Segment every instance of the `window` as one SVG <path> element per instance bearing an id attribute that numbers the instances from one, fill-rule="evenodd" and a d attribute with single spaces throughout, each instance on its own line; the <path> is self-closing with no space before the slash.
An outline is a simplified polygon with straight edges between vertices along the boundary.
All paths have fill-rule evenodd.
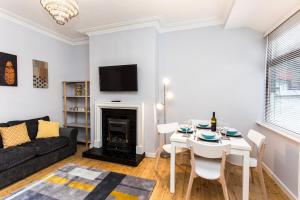
<path id="1" fill-rule="evenodd" d="M 267 56 L 266 77 L 266 95 L 265 118 L 266 122 L 270 123 L 293 132 L 300 134 L 300 12 L 295 14 L 271 33 L 268 36 Z"/>

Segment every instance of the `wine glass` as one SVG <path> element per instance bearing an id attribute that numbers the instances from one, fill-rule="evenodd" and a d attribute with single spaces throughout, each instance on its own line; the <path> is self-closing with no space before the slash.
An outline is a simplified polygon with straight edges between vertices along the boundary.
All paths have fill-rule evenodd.
<path id="1" fill-rule="evenodd" d="M 220 121 L 219 124 L 220 125 L 216 128 L 219 129 L 219 132 L 222 136 L 222 132 L 224 135 L 224 139 L 228 139 L 227 132 L 229 125 L 230 124 Z"/>
<path id="2" fill-rule="evenodd" d="M 184 137 L 189 137 L 188 131 L 192 129 L 192 124 L 190 120 L 184 121 L 184 124 L 182 126 L 185 130 Z"/>

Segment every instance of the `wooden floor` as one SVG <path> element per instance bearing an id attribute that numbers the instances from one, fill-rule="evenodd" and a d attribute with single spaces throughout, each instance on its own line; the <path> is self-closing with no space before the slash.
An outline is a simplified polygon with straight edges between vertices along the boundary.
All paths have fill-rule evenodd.
<path id="1" fill-rule="evenodd" d="M 68 163 L 74 163 L 87 166 L 91 166 L 96 168 L 108 170 L 126 174 L 145 178 L 158 180 L 150 200 L 179 200 L 184 199 L 189 177 L 190 167 L 181 164 L 180 156 L 178 157 L 176 169 L 176 193 L 172 195 L 169 191 L 169 159 L 161 159 L 158 172 L 154 172 L 154 167 L 155 159 L 149 158 L 145 158 L 138 167 L 132 167 L 106 162 L 83 158 L 80 156 L 85 147 L 79 145 L 77 154 L 55 164 L 45 169 L 38 172 L 33 175 L 10 186 L 0 191 L 0 198 L 9 194 L 37 180 L 39 180 Z M 194 182 L 192 190 L 191 199 L 216 200 L 223 200 L 222 189 L 218 182 L 204 180 L 198 177 Z M 241 200 L 241 169 L 237 167 L 230 171 L 233 171 L 227 181 L 230 198 L 232 200 Z M 288 198 L 273 181 L 272 179 L 265 174 L 265 177 L 269 200 L 283 200 Z M 262 195 L 257 177 L 255 173 L 254 182 L 251 182 L 250 191 L 250 200 L 257 200 L 262 199 Z"/>

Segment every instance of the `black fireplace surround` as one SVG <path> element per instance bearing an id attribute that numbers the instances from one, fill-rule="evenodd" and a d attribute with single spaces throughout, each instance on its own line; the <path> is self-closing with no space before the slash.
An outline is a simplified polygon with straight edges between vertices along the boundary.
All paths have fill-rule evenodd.
<path id="1" fill-rule="evenodd" d="M 107 161 L 134 166 L 138 165 L 144 157 L 144 154 L 140 155 L 136 154 L 137 138 L 137 110 L 129 109 L 114 109 L 102 108 L 102 148 L 93 148 L 83 153 L 84 158 L 85 157 Z"/>
<path id="2" fill-rule="evenodd" d="M 122 152 L 134 155 L 136 154 L 136 135 L 137 131 L 136 126 L 136 110 L 122 109 L 102 109 L 102 141 L 103 149 L 110 151 Z"/>

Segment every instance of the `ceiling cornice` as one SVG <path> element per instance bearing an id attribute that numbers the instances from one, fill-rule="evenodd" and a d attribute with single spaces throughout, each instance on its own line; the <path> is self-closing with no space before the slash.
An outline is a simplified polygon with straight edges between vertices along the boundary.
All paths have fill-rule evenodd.
<path id="1" fill-rule="evenodd" d="M 99 35 L 104 34 L 122 31 L 128 30 L 141 29 L 139 28 L 153 27 L 160 33 L 161 33 L 184 30 L 193 29 L 202 27 L 213 26 L 224 24 L 224 19 L 217 17 L 210 18 L 205 20 L 190 20 L 177 23 L 171 23 L 165 22 L 159 17 L 153 17 L 149 18 L 146 18 L 138 20 L 134 20 L 117 23 L 101 26 L 100 26 L 77 30 L 77 31 L 88 35 L 89 36 Z"/>
<path id="2" fill-rule="evenodd" d="M 224 24 L 224 19 L 223 19 L 219 17 L 213 17 L 203 20 L 188 20 L 176 23 L 171 23 L 163 22 L 163 20 L 160 20 L 158 31 L 161 33 L 177 31 L 194 29 L 204 27 L 215 26 Z"/>
<path id="3" fill-rule="evenodd" d="M 45 27 L 42 26 L 32 21 L 22 17 L 4 9 L 0 8 L 0 18 L 8 20 L 12 22 L 23 26 L 31 29 L 38 32 L 48 36 L 57 40 L 61 41 L 70 45 L 76 45 L 87 44 L 88 42 L 88 38 L 85 37 L 81 38 L 74 39 L 66 36 L 62 34 Z"/>
<path id="4" fill-rule="evenodd" d="M 158 28 L 159 26 L 159 21 L 158 17 L 149 17 L 151 18 L 147 18 L 136 20 L 134 20 L 117 23 L 110 24 L 102 26 L 92 27 L 84 29 L 82 29 L 76 30 L 81 33 L 86 34 L 89 36 L 98 35 L 103 34 L 116 32 L 128 30 L 141 29 L 139 28 L 153 27 Z"/>
<path id="5" fill-rule="evenodd" d="M 117 23 L 83 29 L 75 30 L 88 36 L 104 34 L 122 31 L 129 30 L 139 29 L 149 27 L 154 27 L 159 33 L 163 33 L 175 31 L 186 30 L 198 28 L 203 27 L 220 25 L 224 24 L 225 20 L 221 17 L 214 17 L 203 20 L 189 20 L 176 23 L 170 23 L 165 21 L 160 17 L 155 16 L 153 17 L 145 18 L 137 20 L 134 20 Z M 2 18 L 31 29 L 38 32 L 58 40 L 71 45 L 79 45 L 88 44 L 88 37 L 77 38 L 75 39 L 40 25 L 34 22 L 4 9 L 0 8 L 0 18 Z"/>

